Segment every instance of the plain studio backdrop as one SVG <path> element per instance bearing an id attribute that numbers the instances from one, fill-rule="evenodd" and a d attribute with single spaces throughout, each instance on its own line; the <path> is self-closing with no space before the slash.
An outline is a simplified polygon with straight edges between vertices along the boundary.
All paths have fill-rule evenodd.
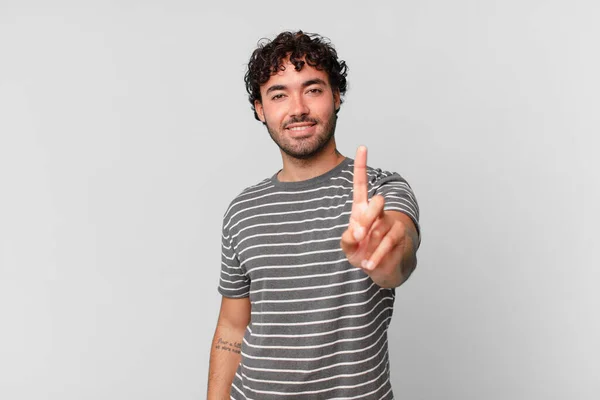
<path id="1" fill-rule="evenodd" d="M 600 399 L 600 263 L 596 246 L 599 219 L 600 51 L 600 9 L 598 1 L 491 0 L 364 2 L 221 2 L 211 6 L 199 1 L 2 1 L 0 12 L 0 399 L 97 400 L 200 399 L 205 397 L 209 352 L 220 300 L 218 292 L 221 219 L 230 200 L 243 189 L 281 169 L 280 153 L 251 112 L 242 81 L 246 63 L 258 40 L 287 29 L 321 33 L 330 38 L 349 67 L 349 90 L 341 109 L 336 137 L 342 154 L 352 157 L 360 143 L 369 147 L 369 165 L 401 173 L 412 185 L 421 206 L 423 240 L 416 272 L 397 292 L 395 313 L 390 330 L 392 381 L 397 399 Z"/>

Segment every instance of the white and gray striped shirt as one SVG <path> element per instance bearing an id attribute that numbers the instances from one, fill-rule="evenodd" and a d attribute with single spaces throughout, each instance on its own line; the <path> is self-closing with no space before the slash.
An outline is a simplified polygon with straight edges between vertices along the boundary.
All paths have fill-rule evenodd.
<path id="1" fill-rule="evenodd" d="M 274 176 L 246 189 L 234 199 L 224 215 L 222 238 L 222 260 L 219 292 L 226 297 L 251 297 L 251 321 L 245 332 L 241 348 L 242 359 L 234 378 L 231 393 L 232 399 L 393 399 L 389 375 L 387 332 L 393 312 L 394 290 L 380 288 L 361 270 L 350 265 L 340 247 L 341 236 L 347 227 L 352 206 L 353 186 L 353 160 L 347 157 L 342 163 L 323 175 L 302 182 L 280 182 Z M 398 174 L 367 167 L 369 195 L 380 194 L 385 197 L 385 210 L 399 210 L 411 217 L 418 229 L 419 209 L 413 192 L 407 182 Z"/>

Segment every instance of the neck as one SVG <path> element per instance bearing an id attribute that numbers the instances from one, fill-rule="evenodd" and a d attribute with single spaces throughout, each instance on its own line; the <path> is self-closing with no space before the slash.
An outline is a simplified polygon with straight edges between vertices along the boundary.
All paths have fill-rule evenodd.
<path id="1" fill-rule="evenodd" d="M 308 159 L 301 159 L 293 158 L 282 151 L 283 168 L 279 173 L 277 177 L 280 182 L 294 182 L 307 180 L 324 174 L 338 165 L 346 158 L 337 151 L 334 140 L 332 140 L 330 145 L 325 147 L 319 153 Z"/>

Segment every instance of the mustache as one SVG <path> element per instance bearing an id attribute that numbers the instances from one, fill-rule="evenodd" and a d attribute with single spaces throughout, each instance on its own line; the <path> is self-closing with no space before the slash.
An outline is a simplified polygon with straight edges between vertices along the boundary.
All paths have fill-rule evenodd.
<path id="1" fill-rule="evenodd" d="M 308 122 L 316 124 L 318 123 L 318 120 L 314 119 L 315 118 L 310 118 L 306 116 L 301 116 L 303 117 L 295 117 L 286 122 L 283 127 L 286 128 L 291 124 L 297 123 L 301 123 Z"/>

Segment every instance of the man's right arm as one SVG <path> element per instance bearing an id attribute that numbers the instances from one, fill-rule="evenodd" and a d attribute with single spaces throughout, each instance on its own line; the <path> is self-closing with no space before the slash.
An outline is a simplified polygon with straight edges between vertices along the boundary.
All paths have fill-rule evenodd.
<path id="1" fill-rule="evenodd" d="M 208 384 L 208 400 L 217 400 L 230 399 L 230 392 L 233 379 L 241 359 L 240 351 L 245 330 L 250 321 L 250 301 L 248 297 L 240 298 L 231 298 L 223 297 L 218 320 L 212 344 L 210 355 L 209 375 Z"/>

